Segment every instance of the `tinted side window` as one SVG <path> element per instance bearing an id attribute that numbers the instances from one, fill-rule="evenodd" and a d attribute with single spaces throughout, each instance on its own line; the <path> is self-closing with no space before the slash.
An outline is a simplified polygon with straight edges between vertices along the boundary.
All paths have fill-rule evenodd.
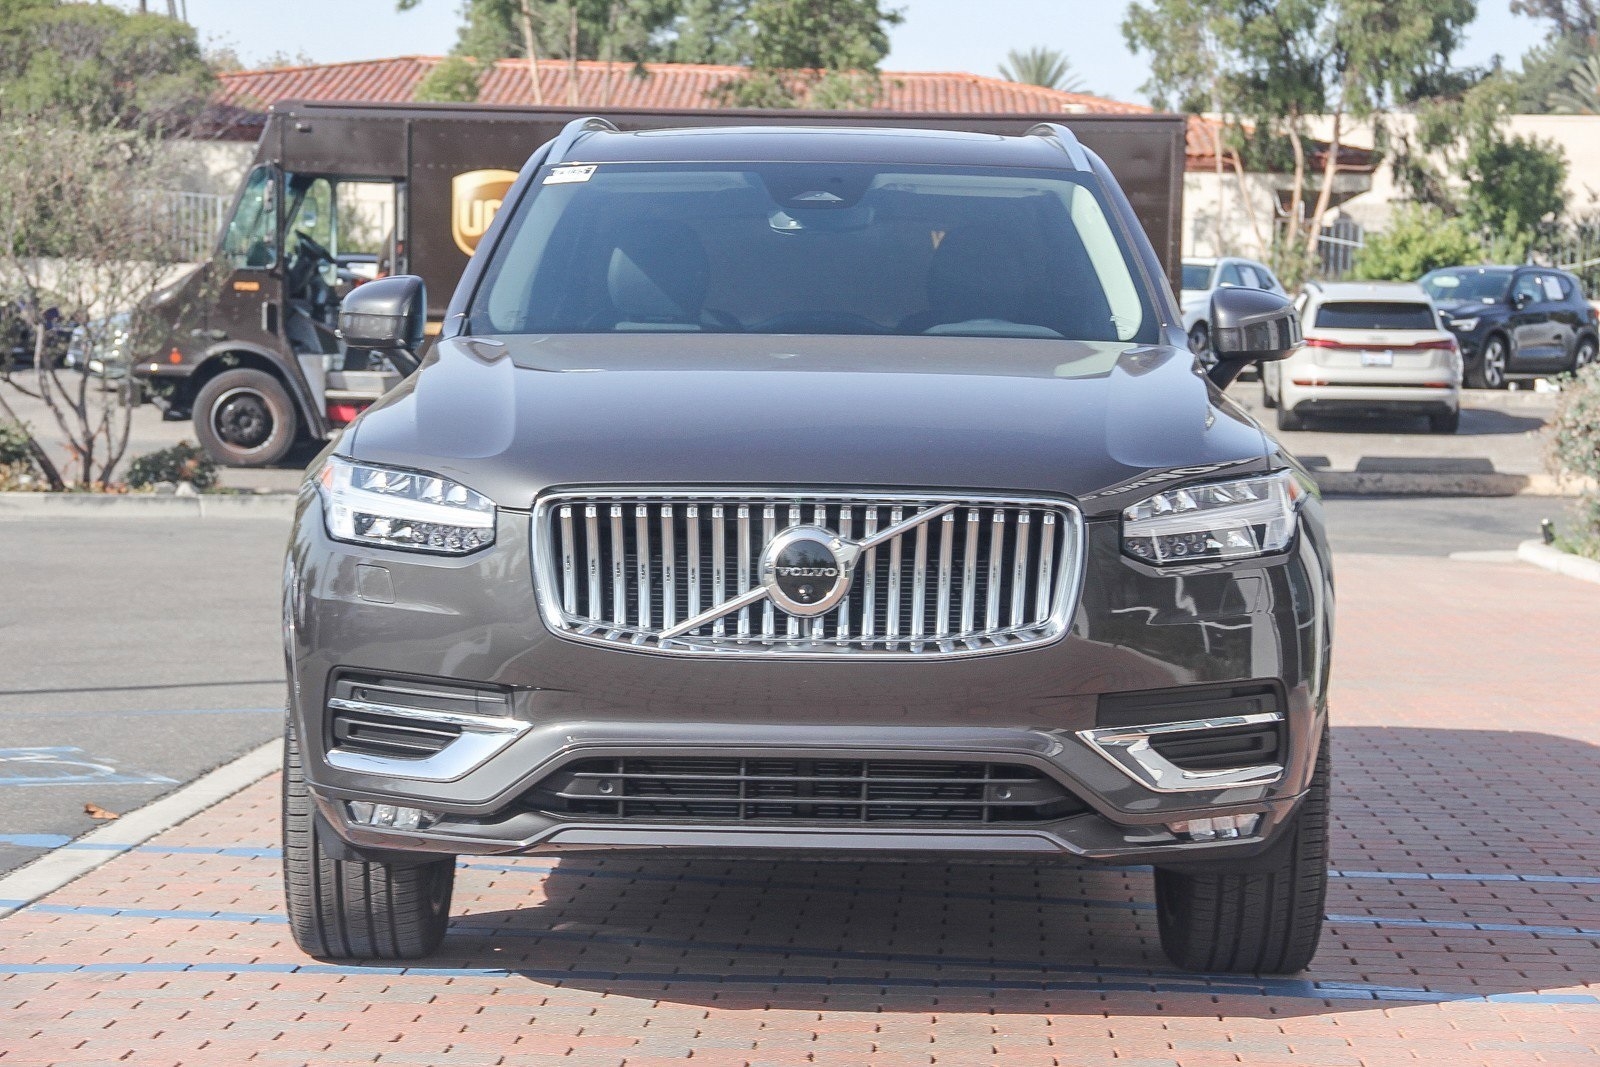
<path id="1" fill-rule="evenodd" d="M 1241 265 L 1239 271 L 1245 286 L 1252 288 L 1261 289 L 1266 287 L 1259 277 L 1255 269 L 1249 266 Z"/>
<path id="2" fill-rule="evenodd" d="M 1569 296 L 1563 279 L 1553 274 L 1541 275 L 1541 281 L 1547 300 L 1554 302 L 1564 302 Z"/>
<path id="3" fill-rule="evenodd" d="M 1222 269 L 1219 279 L 1219 285 L 1243 286 L 1245 284 L 1238 265 L 1230 263 Z"/>
<path id="4" fill-rule="evenodd" d="M 1545 300 L 1544 288 L 1540 283 L 1538 275 L 1530 274 L 1525 274 L 1518 277 L 1513 287 L 1512 296 L 1513 302 L 1521 298 L 1527 301 L 1536 303 Z"/>
<path id="5" fill-rule="evenodd" d="M 1321 304 L 1316 313 L 1315 327 L 1326 329 L 1404 330 L 1434 330 L 1438 328 L 1431 306 L 1426 304 L 1379 301 L 1346 301 Z"/>

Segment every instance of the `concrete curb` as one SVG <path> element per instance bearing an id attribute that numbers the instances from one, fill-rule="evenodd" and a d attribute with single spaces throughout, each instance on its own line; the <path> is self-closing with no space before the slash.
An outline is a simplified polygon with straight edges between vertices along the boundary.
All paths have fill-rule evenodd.
<path id="1" fill-rule="evenodd" d="M 1594 583 L 1600 584 L 1600 561 L 1592 560 L 1556 549 L 1537 540 L 1528 540 L 1520 543 L 1516 554 L 1521 560 L 1566 576 Z"/>
<path id="2" fill-rule="evenodd" d="M 1581 493 L 1581 484 L 1545 474 L 1414 472 L 1311 471 L 1323 493 L 1348 495 L 1400 495 L 1478 497 L 1532 496 L 1575 497 Z"/>
<path id="3" fill-rule="evenodd" d="M 39 518 L 261 519 L 285 521 L 293 517 L 296 497 L 294 493 L 228 494 L 184 496 L 6 492 L 0 494 L 0 521 Z"/>
<path id="4" fill-rule="evenodd" d="M 277 738 L 208 773 L 185 786 L 75 840 L 76 848 L 58 848 L 0 879 L 0 900 L 20 902 L 0 908 L 0 920 L 145 842 L 280 769 L 284 742 Z"/>

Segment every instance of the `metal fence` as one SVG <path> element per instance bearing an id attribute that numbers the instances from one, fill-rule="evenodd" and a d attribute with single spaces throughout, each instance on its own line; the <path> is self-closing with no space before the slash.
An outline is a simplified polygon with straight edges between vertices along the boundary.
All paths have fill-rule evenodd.
<path id="1" fill-rule="evenodd" d="M 1356 255 L 1364 245 L 1364 228 L 1352 218 L 1341 215 L 1321 229 L 1318 242 L 1318 273 L 1320 277 L 1331 280 L 1343 279 L 1351 271 Z"/>
<path id="2" fill-rule="evenodd" d="M 211 255 L 230 198 L 222 195 L 188 192 L 169 192 L 166 207 L 171 219 L 173 234 L 183 259 L 194 262 L 206 259 Z"/>
<path id="3" fill-rule="evenodd" d="M 1581 279 L 1586 294 L 1591 300 L 1600 297 L 1600 222 L 1585 222 L 1571 227 L 1554 240 L 1541 243 L 1530 255 L 1531 260 L 1570 271 Z"/>

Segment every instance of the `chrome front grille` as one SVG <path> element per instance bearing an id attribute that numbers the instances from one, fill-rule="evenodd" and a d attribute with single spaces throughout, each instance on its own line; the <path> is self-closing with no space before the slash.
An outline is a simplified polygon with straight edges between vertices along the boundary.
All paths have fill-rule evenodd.
<path id="1" fill-rule="evenodd" d="M 534 521 L 536 575 L 546 621 L 558 632 L 577 639 L 653 652 L 793 655 L 961 656 L 1003 651 L 1056 639 L 1065 628 L 1082 569 L 1082 528 L 1078 510 L 1066 502 L 1010 497 L 960 498 L 889 494 L 609 491 L 562 493 L 540 501 Z M 763 554 L 780 534 L 798 529 L 825 531 L 839 548 L 839 578 L 822 581 L 847 583 L 840 599 L 820 614 L 791 613 L 762 570 Z"/>

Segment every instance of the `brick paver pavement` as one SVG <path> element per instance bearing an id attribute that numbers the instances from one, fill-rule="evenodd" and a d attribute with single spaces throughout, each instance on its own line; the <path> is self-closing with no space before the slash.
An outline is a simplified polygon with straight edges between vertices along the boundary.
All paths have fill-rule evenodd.
<path id="1" fill-rule="evenodd" d="M 1334 738 L 1337 773 L 1335 863 L 1323 949 L 1307 975 L 1286 979 L 1194 976 L 1171 970 L 1158 950 L 1149 873 L 1027 863 L 698 860 L 593 854 L 562 860 L 465 861 L 458 877 L 454 926 L 440 955 L 419 968 L 318 964 L 295 950 L 283 922 L 276 847 L 277 780 L 265 781 L 0 923 L 0 1064 L 663 1064 L 1114 1064 L 1124 1067 L 1402 1064 L 1495 1065 L 1600 1064 L 1600 588 L 1519 565 L 1349 555 L 1340 559 Z"/>

